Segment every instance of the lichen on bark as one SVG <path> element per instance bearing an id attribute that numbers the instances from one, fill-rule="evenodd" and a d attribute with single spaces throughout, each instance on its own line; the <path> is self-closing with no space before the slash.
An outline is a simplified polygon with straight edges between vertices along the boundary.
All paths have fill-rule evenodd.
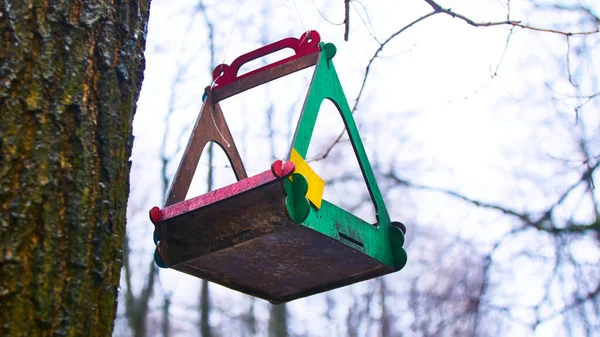
<path id="1" fill-rule="evenodd" d="M 130 157 L 133 139 L 131 125 L 143 77 L 145 44 L 150 1 L 34 0 L 26 1 L 0 1 L 0 336 L 110 336 L 113 328 L 122 256 L 121 249 L 125 232 L 125 213 L 129 188 Z"/>

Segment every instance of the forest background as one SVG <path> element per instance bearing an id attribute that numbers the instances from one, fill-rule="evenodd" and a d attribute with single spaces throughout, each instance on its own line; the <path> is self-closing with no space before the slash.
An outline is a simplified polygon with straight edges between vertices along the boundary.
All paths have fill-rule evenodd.
<path id="1" fill-rule="evenodd" d="M 5 1 L 0 2 L 0 334 L 8 336 L 271 336 L 597 336 L 600 329 L 600 200 L 596 186 L 600 163 L 599 4 L 591 0 L 492 0 L 328 1 L 306 0 L 152 1 L 114 0 Z M 337 45 L 336 66 L 392 219 L 405 223 L 408 229 L 405 246 L 409 256 L 407 267 L 395 274 L 277 306 L 155 265 L 149 208 L 161 204 L 199 110 L 204 87 L 211 84 L 211 69 L 248 51 L 288 36 L 298 37 L 307 30 L 319 30 L 322 40 Z M 222 106 L 250 175 L 265 170 L 274 159 L 285 159 L 312 72 L 306 70 L 228 99 Z M 331 103 L 324 103 L 306 159 L 326 181 L 325 198 L 370 222 L 375 222 L 373 207 L 339 116 Z M 235 178 L 219 147 L 208 146 L 197 171 L 188 198 L 231 183 Z M 285 57 L 285 51 L 249 64 L 244 72 Z"/>
<path id="2" fill-rule="evenodd" d="M 600 329 L 600 249 L 599 196 L 594 184 L 600 159 L 598 5 L 590 1 L 349 1 L 348 41 L 344 41 L 345 7 L 343 1 L 203 1 L 171 2 L 155 0 L 152 4 L 144 84 L 134 125 L 135 142 L 128 219 L 128 259 L 123 276 L 123 288 L 115 336 L 335 336 L 501 336 L 595 335 Z M 159 270 L 152 265 L 152 228 L 147 219 L 147 208 L 161 203 L 200 107 L 203 87 L 211 84 L 211 71 L 218 63 L 230 63 L 236 56 L 287 36 L 299 37 L 307 29 L 318 29 L 324 41 L 335 43 L 339 50 L 334 60 L 392 218 L 408 225 L 407 247 L 410 262 L 402 272 L 316 296 L 277 306 L 168 270 Z M 223 109 L 250 174 L 264 170 L 272 160 L 286 157 L 312 71 L 306 70 L 223 102 Z M 307 158 L 327 183 L 324 197 L 374 223 L 373 209 L 354 156 L 334 106 L 324 103 Z M 235 179 L 220 148 L 206 148 L 188 198 L 228 184 Z M 282 53 L 250 65 L 246 71 L 287 56 Z"/>

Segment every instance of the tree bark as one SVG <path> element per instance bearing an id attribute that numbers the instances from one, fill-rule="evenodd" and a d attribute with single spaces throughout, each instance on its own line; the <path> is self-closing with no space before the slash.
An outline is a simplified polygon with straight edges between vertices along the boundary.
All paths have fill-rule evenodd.
<path id="1" fill-rule="evenodd" d="M 132 1 L 53 0 L 41 1 L 4 0 L 0 4 L 0 336 L 110 336 L 113 330 L 122 256 L 132 143 L 132 122 L 143 76 L 145 43 L 150 0 Z"/>

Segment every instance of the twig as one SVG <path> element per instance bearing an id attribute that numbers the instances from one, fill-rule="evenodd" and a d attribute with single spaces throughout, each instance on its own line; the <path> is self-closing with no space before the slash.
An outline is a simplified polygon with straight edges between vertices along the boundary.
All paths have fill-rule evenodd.
<path id="1" fill-rule="evenodd" d="M 388 37 L 379 47 L 369 61 L 365 70 L 365 74 L 358 94 L 354 105 L 352 109 L 352 114 L 356 111 L 358 104 L 363 93 L 370 70 L 371 66 L 374 61 L 379 55 L 388 43 L 397 36 L 416 24 L 438 13 L 439 12 L 433 11 L 413 21 Z"/>
<path id="2" fill-rule="evenodd" d="M 514 32 L 514 28 L 513 26 L 510 30 L 509 34 L 508 34 L 503 52 L 499 61 L 492 76 L 492 78 L 498 76 L 498 72 L 501 65 L 506 55 L 508 48 L 510 40 Z"/>
<path id="3" fill-rule="evenodd" d="M 528 214 L 518 212 L 505 207 L 470 198 L 458 192 L 442 188 L 418 184 L 401 178 L 397 176 L 394 173 L 390 172 L 383 176 L 390 179 L 398 184 L 417 189 L 438 192 L 454 197 L 479 207 L 496 210 L 519 219 L 526 224 L 534 226 L 535 222 L 531 220 Z"/>
<path id="4" fill-rule="evenodd" d="M 590 31 L 571 32 L 563 31 L 558 30 L 549 28 L 542 28 L 524 24 L 520 21 L 510 20 L 491 22 L 477 22 L 461 14 L 455 12 L 448 8 L 444 8 L 432 0 L 423 0 L 433 8 L 436 13 L 444 13 L 451 16 L 451 17 L 460 19 L 472 26 L 477 27 L 486 27 L 506 25 L 511 25 L 513 26 L 536 31 L 558 34 L 567 36 L 586 35 L 591 35 L 600 32 L 600 28 Z"/>
<path id="5" fill-rule="evenodd" d="M 370 16 L 366 8 L 362 2 L 358 0 L 354 0 L 352 1 L 352 5 L 354 8 L 356 13 L 361 21 L 367 29 L 368 33 L 378 44 L 382 44 L 376 36 L 371 20 Z M 362 11 L 363 10 L 366 17 L 366 19 L 361 15 L 361 11 L 357 8 L 357 4 L 362 7 Z"/>
<path id="6" fill-rule="evenodd" d="M 424 16 L 420 17 L 402 28 L 393 34 L 389 37 L 383 42 L 369 61 L 367 66 L 365 70 L 365 74 L 359 92 L 354 105 L 351 111 L 352 115 L 356 110 L 359 102 L 365 87 L 372 63 L 377 58 L 379 54 L 388 43 L 394 38 L 414 25 L 421 21 L 422 21 L 431 16 L 437 14 L 437 12 L 430 12 Z M 329 146 L 324 155 L 314 160 L 320 160 L 326 158 L 331 151 L 333 147 L 339 143 L 344 134 L 345 130 L 342 130 L 334 142 Z"/>
<path id="7" fill-rule="evenodd" d="M 600 24 L 600 15 L 597 14 L 590 8 L 580 4 L 576 5 L 556 4 L 551 4 L 539 3 L 532 0 L 534 7 L 544 9 L 554 9 L 568 11 L 577 11 L 586 13 L 589 17 L 593 19 L 595 22 Z"/>
<path id="8" fill-rule="evenodd" d="M 552 206 L 551 205 L 548 209 L 533 225 L 537 228 L 541 230 L 547 230 L 549 229 L 543 227 L 543 223 L 550 220 L 555 209 L 565 201 L 570 194 L 572 192 L 582 183 L 589 184 L 594 171 L 600 166 L 600 161 L 592 166 L 587 166 L 585 171 L 581 174 L 580 178 L 565 191 Z M 554 227 L 549 230 L 553 232 L 564 231 L 564 229 L 559 229 Z M 581 229 L 577 229 L 576 231 L 581 231 Z"/>
<path id="9" fill-rule="evenodd" d="M 324 14 L 319 8 L 315 2 L 315 0 L 312 0 L 312 2 L 315 8 L 319 14 L 324 20 L 333 25 L 337 25 L 336 26 L 340 25 L 344 25 L 345 23 L 345 21 L 338 23 L 334 22 L 327 18 Z"/>
<path id="10" fill-rule="evenodd" d="M 444 8 L 433 0 L 423 0 L 432 7 L 433 11 L 415 20 L 402 28 L 390 36 L 382 43 L 368 62 L 360 89 L 352 109 L 353 114 L 356 110 L 358 105 L 362 97 L 372 64 L 379 55 L 383 49 L 390 41 L 403 32 L 417 23 L 423 20 L 439 13 L 443 13 L 459 19 L 474 27 L 487 27 L 507 25 L 535 31 L 564 35 L 568 38 L 572 36 L 579 36 L 596 34 L 600 32 L 600 26 L 595 30 L 590 31 L 570 32 L 547 28 L 541 28 L 525 24 L 520 21 L 508 19 L 510 14 L 507 14 L 507 20 L 491 22 L 477 22 L 461 14 L 455 12 L 448 8 Z M 337 144 L 343 135 L 343 130 L 332 144 L 331 144 L 326 152 L 329 153 L 331 149 Z M 512 34 L 512 30 L 507 39 L 507 44 Z M 589 11 L 589 14 L 595 17 L 593 13 Z M 506 52 L 506 45 L 504 53 Z"/>
<path id="11" fill-rule="evenodd" d="M 574 301 L 566 305 L 561 309 L 542 319 L 544 321 L 548 321 L 558 316 L 563 314 L 572 309 L 580 305 L 584 302 L 597 299 L 600 294 L 600 282 L 594 291 L 592 291 L 585 295 L 586 296 L 576 298 Z"/>
<path id="12" fill-rule="evenodd" d="M 595 169 L 600 166 L 600 161 L 584 172 L 579 180 L 565 191 L 554 204 L 552 204 L 536 221 L 532 220 L 531 214 L 524 212 L 519 212 L 503 206 L 471 198 L 464 195 L 458 192 L 442 188 L 414 183 L 399 177 L 392 172 L 384 173 L 383 176 L 390 179 L 398 184 L 417 189 L 442 193 L 455 198 L 462 200 L 478 207 L 499 211 L 504 214 L 514 217 L 520 220 L 525 227 L 532 227 L 540 231 L 544 231 L 551 234 L 570 233 L 584 233 L 590 231 L 600 232 L 600 222 L 588 224 L 576 224 L 572 223 L 567 226 L 558 226 L 552 222 L 552 215 L 557 206 L 563 203 L 571 192 L 582 182 L 588 183 L 590 177 Z"/>
<path id="13" fill-rule="evenodd" d="M 349 35 L 349 4 L 350 0 L 344 0 L 345 8 L 345 19 L 344 21 L 345 25 L 345 29 L 344 40 L 347 41 L 348 41 Z"/>

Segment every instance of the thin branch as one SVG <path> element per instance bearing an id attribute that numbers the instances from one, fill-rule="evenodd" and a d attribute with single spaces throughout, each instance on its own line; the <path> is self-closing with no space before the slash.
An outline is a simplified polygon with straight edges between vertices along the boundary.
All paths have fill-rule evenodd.
<path id="1" fill-rule="evenodd" d="M 509 34 L 507 36 L 505 46 L 502 53 L 501 57 L 498 63 L 495 68 L 493 75 L 492 73 L 492 78 L 497 77 L 498 75 L 499 69 L 504 60 L 505 56 L 506 56 L 510 40 L 514 32 L 514 28 L 513 26 L 510 30 Z"/>
<path id="2" fill-rule="evenodd" d="M 561 309 L 546 317 L 541 320 L 547 321 L 565 313 L 570 310 L 588 301 L 593 300 L 593 301 L 597 300 L 600 294 L 600 282 L 594 291 L 590 292 L 584 296 L 576 298 L 574 301 L 566 305 Z"/>
<path id="3" fill-rule="evenodd" d="M 400 34 L 402 33 L 416 24 L 438 13 L 439 12 L 433 11 L 413 21 L 400 29 L 388 37 L 379 47 L 369 61 L 367 65 L 362 83 L 354 105 L 352 109 L 353 114 L 356 110 L 359 102 L 361 98 L 367 81 L 371 66 L 374 61 L 379 55 L 388 43 Z"/>
<path id="4" fill-rule="evenodd" d="M 155 262 L 151 260 L 150 267 L 148 273 L 148 277 L 147 282 L 142 291 L 140 295 L 139 301 L 144 307 L 144 313 L 148 312 L 149 304 L 149 300 L 152 294 L 154 288 L 154 284 L 158 270 Z"/>
<path id="5" fill-rule="evenodd" d="M 315 0 L 311 0 L 315 8 L 321 17 L 326 21 L 332 25 L 338 26 L 340 25 L 344 25 L 346 21 L 343 21 L 339 23 L 334 22 L 327 18 L 324 14 L 319 8 L 315 2 Z"/>
<path id="6" fill-rule="evenodd" d="M 126 310 L 125 315 L 129 325 L 133 332 L 134 336 L 144 336 L 145 333 L 147 314 L 149 310 L 149 301 L 153 291 L 156 278 L 158 272 L 155 262 L 151 261 L 147 280 L 138 297 L 134 296 L 131 281 L 131 267 L 129 263 L 129 257 L 131 253 L 129 246 L 128 238 L 126 235 L 124 242 L 123 251 L 124 249 L 124 255 L 123 259 L 124 265 L 126 289 L 125 296 L 125 304 Z"/>
<path id="7" fill-rule="evenodd" d="M 594 171 L 600 166 L 600 161 L 592 166 L 587 166 L 585 171 L 582 173 L 581 177 L 564 192 L 552 206 L 543 214 L 541 218 L 534 223 L 534 227 L 543 230 L 548 230 L 542 227 L 544 222 L 552 220 L 551 219 L 552 214 L 557 207 L 562 204 L 573 191 L 582 183 L 590 184 L 589 183 Z M 554 231 L 552 232 L 560 230 L 555 227 L 550 230 Z M 580 231 L 579 229 L 575 231 Z"/>
<path id="8" fill-rule="evenodd" d="M 506 39 L 505 45 L 501 56 L 492 73 L 489 80 L 474 91 L 462 97 L 457 98 L 461 100 L 466 100 L 473 96 L 478 94 L 484 89 L 488 87 L 499 74 L 499 70 L 503 62 L 508 50 L 510 40 L 516 28 L 512 26 Z"/>
<path id="9" fill-rule="evenodd" d="M 344 40 L 347 41 L 348 41 L 349 35 L 349 23 L 350 25 L 349 18 L 349 4 L 350 0 L 344 0 L 345 8 L 345 18 L 344 22 L 345 26 Z"/>
<path id="10" fill-rule="evenodd" d="M 383 176 L 390 179 L 398 184 L 417 189 L 442 193 L 464 201 L 473 205 L 484 208 L 500 211 L 501 213 L 515 217 L 527 224 L 532 226 L 536 223 L 530 219 L 529 214 L 520 213 L 514 210 L 509 209 L 509 208 L 478 200 L 468 197 L 458 192 L 442 188 L 418 184 L 401 178 L 390 172 Z"/>
<path id="11" fill-rule="evenodd" d="M 432 0 L 423 0 L 433 8 L 436 13 L 444 13 L 454 18 L 457 18 L 474 27 L 485 27 L 509 25 L 525 29 L 543 32 L 558 34 L 567 36 L 590 35 L 600 32 L 600 27 L 595 30 L 589 31 L 572 32 L 559 30 L 548 28 L 541 28 L 525 24 L 520 21 L 510 20 L 490 22 L 477 22 L 461 14 L 455 12 L 448 8 L 444 8 Z"/>
<path id="12" fill-rule="evenodd" d="M 590 95 L 578 97 L 579 98 L 583 100 L 585 100 L 584 101 L 578 104 L 575 108 L 576 110 L 580 110 L 582 108 L 590 102 L 596 98 L 600 97 L 600 92 Z"/>
<path id="13" fill-rule="evenodd" d="M 570 56 L 571 52 L 571 43 L 570 38 L 568 35 L 566 38 L 567 46 L 566 59 L 566 63 L 568 78 L 569 83 L 576 89 L 580 89 L 578 84 L 574 82 L 573 76 L 571 70 L 571 60 Z"/>
<path id="14" fill-rule="evenodd" d="M 123 246 L 123 267 L 125 275 L 125 285 L 126 283 L 125 297 L 126 311 L 125 316 L 128 317 L 133 310 L 134 297 L 132 288 L 131 283 L 131 270 L 129 262 L 129 256 L 131 252 L 129 246 L 129 240 L 127 234 L 124 239 Z"/>
<path id="15" fill-rule="evenodd" d="M 370 36 L 379 44 L 382 44 L 376 36 L 371 20 L 370 16 L 366 8 L 363 3 L 358 0 L 353 0 L 351 3 L 354 8 L 357 15 L 363 24 L 366 28 Z M 360 11 L 357 7 L 357 4 L 361 7 L 364 12 L 366 19 L 362 16 Z"/>
<path id="16" fill-rule="evenodd" d="M 521 213 L 507 207 L 471 198 L 464 195 L 458 192 L 442 188 L 418 184 L 401 178 L 391 172 L 382 174 L 383 176 L 401 185 L 412 188 L 428 191 L 439 192 L 466 202 L 478 207 L 485 208 L 498 211 L 502 213 L 519 219 L 525 227 L 529 226 L 541 231 L 544 231 L 552 234 L 569 233 L 584 233 L 590 231 L 600 232 L 600 220 L 590 224 L 581 224 L 569 223 L 568 226 L 560 227 L 552 223 L 552 214 L 557 206 L 563 203 L 566 198 L 580 183 L 588 181 L 588 178 L 600 164 L 599 162 L 582 174 L 580 180 L 571 186 L 559 197 L 558 201 L 549 207 L 538 220 L 532 220 L 531 214 L 525 212 Z"/>
<path id="17" fill-rule="evenodd" d="M 308 162 L 314 162 L 322 160 L 328 157 L 332 150 L 334 149 L 335 145 L 339 144 L 341 140 L 345 133 L 345 130 L 342 130 L 342 131 L 330 145 L 321 156 L 315 158 L 311 158 Z M 349 139 L 348 139 L 344 141 L 349 141 Z"/>
<path id="18" fill-rule="evenodd" d="M 424 16 L 420 17 L 402 28 L 393 34 L 389 37 L 382 43 L 368 62 L 360 89 L 354 105 L 351 111 L 352 115 L 356 110 L 359 102 L 361 98 L 367 81 L 371 66 L 374 61 L 379 55 L 387 44 L 393 39 L 400 34 L 405 31 L 419 22 L 424 20 L 429 17 L 438 13 L 436 12 L 430 12 Z M 334 147 L 339 143 L 345 132 L 343 129 L 331 145 L 327 149 L 322 157 L 321 157 L 316 160 L 320 160 L 326 158 Z"/>
<path id="19" fill-rule="evenodd" d="M 365 72 L 361 86 L 352 109 L 352 113 L 355 112 L 362 97 L 372 64 L 379 55 L 383 49 L 390 41 L 403 32 L 417 23 L 436 14 L 443 13 L 459 19 L 474 27 L 510 26 L 515 27 L 536 31 L 563 35 L 568 38 L 572 36 L 579 36 L 596 34 L 600 32 L 600 25 L 596 30 L 575 32 L 564 31 L 548 28 L 541 28 L 522 23 L 522 21 L 510 20 L 510 7 L 507 13 L 507 20 L 491 22 L 477 22 L 461 14 L 455 12 L 448 8 L 443 7 L 433 0 L 422 0 L 430 5 L 433 11 L 415 20 L 402 28 L 393 34 L 384 41 L 375 52 L 365 68 Z M 334 146 L 338 144 L 343 134 L 343 130 L 333 143 L 328 148 L 327 153 L 329 153 Z M 508 42 L 512 34 L 512 29 L 507 39 L 507 43 L 502 58 L 508 46 Z M 590 12 L 591 16 L 594 13 Z"/>
<path id="20" fill-rule="evenodd" d="M 553 4 L 539 3 L 532 0 L 534 7 L 542 9 L 550 9 L 568 11 L 584 12 L 592 19 L 596 22 L 600 24 L 600 16 L 594 12 L 591 8 L 580 4 L 575 5 L 559 4 Z"/>

